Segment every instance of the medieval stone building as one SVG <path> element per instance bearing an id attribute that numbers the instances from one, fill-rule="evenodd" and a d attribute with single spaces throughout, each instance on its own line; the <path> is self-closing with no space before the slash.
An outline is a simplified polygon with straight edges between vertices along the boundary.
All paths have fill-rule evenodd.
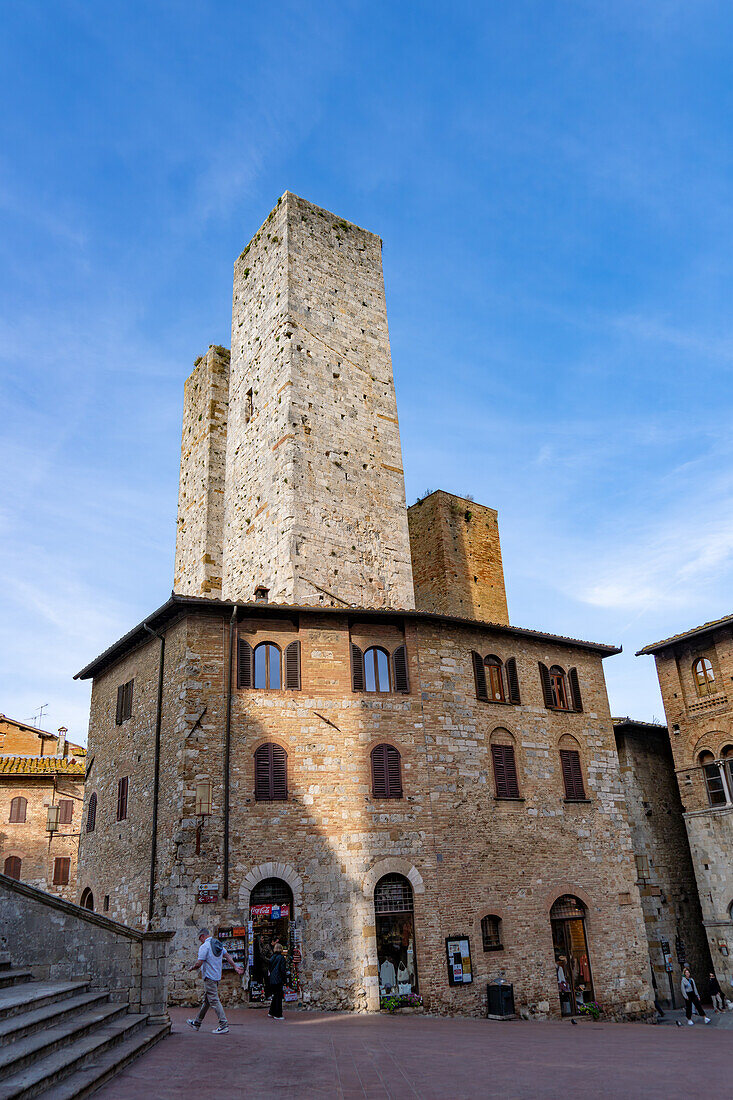
<path id="1" fill-rule="evenodd" d="M 670 735 L 670 739 L 706 933 L 713 965 L 726 996 L 733 996 L 733 841 L 733 702 L 728 684 L 733 678 L 733 616 L 728 616 L 644 647 L 639 654 L 654 654 Z"/>
<path id="2" fill-rule="evenodd" d="M 289 995 L 306 1004 L 374 1010 L 384 994 L 418 992 L 432 1011 L 483 1015 L 489 980 L 512 982 L 517 1010 L 526 1015 L 570 1015 L 593 998 L 615 1017 L 646 1016 L 652 1002 L 645 930 L 602 662 L 616 648 L 510 626 L 495 511 L 440 491 L 407 510 L 378 238 L 287 192 L 235 264 L 232 349 L 211 347 L 186 382 L 174 596 L 78 674 L 93 681 L 80 888 L 118 920 L 175 929 L 171 983 L 173 1001 L 192 1001 L 196 979 L 184 969 L 202 923 L 217 930 L 250 967 L 226 994 L 256 1000 L 262 993 L 263 963 L 275 935 L 290 944 Z"/>

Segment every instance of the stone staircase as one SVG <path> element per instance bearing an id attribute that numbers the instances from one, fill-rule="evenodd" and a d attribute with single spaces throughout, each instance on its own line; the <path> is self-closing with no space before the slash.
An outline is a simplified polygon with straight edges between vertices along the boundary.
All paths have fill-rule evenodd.
<path id="1" fill-rule="evenodd" d="M 148 1015 L 130 1012 L 127 1003 L 110 1001 L 107 991 L 90 989 L 90 981 L 35 981 L 30 970 L 11 967 L 7 957 L 0 956 L 0 1100 L 41 1096 L 46 1100 L 68 1100 L 88 1096 L 135 1058 L 168 1034 L 171 1023 L 148 1023 Z"/>

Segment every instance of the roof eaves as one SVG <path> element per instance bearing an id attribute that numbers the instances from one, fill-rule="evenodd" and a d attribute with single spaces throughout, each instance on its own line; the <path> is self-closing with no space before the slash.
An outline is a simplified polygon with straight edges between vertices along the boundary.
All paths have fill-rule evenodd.
<path id="1" fill-rule="evenodd" d="M 635 655 L 653 655 L 661 650 L 688 639 L 701 636 L 720 628 L 733 624 L 733 615 L 727 615 L 719 619 L 710 621 L 684 632 L 672 636 L 668 638 L 648 645 L 637 651 Z"/>

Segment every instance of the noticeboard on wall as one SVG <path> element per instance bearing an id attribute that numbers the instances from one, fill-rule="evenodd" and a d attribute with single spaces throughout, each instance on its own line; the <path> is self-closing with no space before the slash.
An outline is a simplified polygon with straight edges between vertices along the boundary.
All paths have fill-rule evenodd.
<path id="1" fill-rule="evenodd" d="M 469 938 L 465 936 L 452 936 L 446 938 L 446 947 L 449 982 L 450 986 L 469 984 L 473 981 Z"/>

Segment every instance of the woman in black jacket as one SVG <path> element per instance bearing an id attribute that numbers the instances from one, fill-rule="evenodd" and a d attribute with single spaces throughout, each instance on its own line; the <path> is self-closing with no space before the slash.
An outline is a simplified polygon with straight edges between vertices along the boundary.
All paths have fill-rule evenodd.
<path id="1" fill-rule="evenodd" d="M 273 954 L 268 963 L 269 973 L 269 983 L 272 993 L 272 998 L 268 1014 L 272 1019 L 283 1020 L 283 988 L 286 972 L 285 961 L 282 944 L 276 943 L 273 950 Z"/>

